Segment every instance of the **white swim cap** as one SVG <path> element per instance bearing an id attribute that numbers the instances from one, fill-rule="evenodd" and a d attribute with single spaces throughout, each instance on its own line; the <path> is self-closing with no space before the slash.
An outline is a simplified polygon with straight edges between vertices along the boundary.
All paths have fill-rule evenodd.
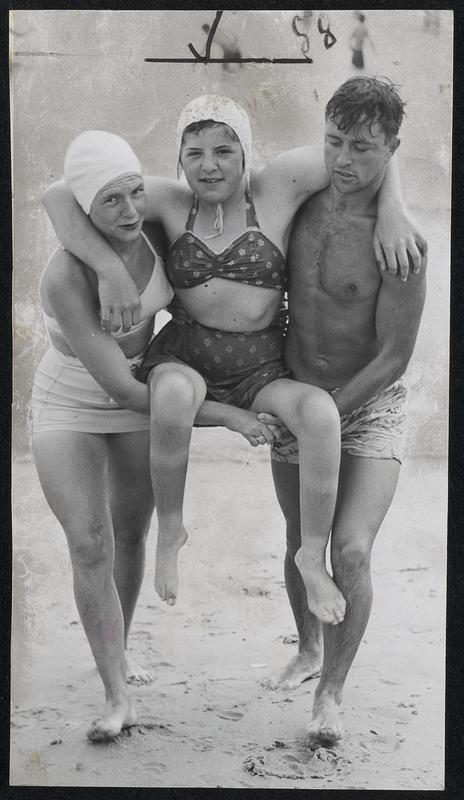
<path id="1" fill-rule="evenodd" d="M 245 172 L 249 171 L 250 167 L 252 140 L 249 118 L 245 110 L 235 103 L 232 99 L 216 95 L 205 95 L 193 99 L 182 111 L 178 121 L 176 139 L 179 156 L 178 165 L 178 172 L 180 164 L 180 153 L 183 133 L 186 127 L 196 122 L 210 120 L 228 125 L 237 135 L 243 150 Z"/>
<path id="2" fill-rule="evenodd" d="M 69 146 L 64 159 L 64 180 L 85 213 L 89 215 L 91 204 L 98 191 L 111 181 L 122 175 L 134 173 L 141 176 L 141 165 L 131 147 L 124 139 L 110 132 L 89 130 L 82 133 L 75 138 Z"/>

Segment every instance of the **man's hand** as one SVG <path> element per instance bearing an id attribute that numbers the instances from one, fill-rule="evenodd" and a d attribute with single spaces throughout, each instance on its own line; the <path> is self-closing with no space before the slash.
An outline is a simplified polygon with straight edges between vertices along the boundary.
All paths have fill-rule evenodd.
<path id="1" fill-rule="evenodd" d="M 374 245 L 375 255 L 381 270 L 399 276 L 402 281 L 407 281 L 411 265 L 413 274 L 418 274 L 426 264 L 427 256 L 427 241 L 415 224 L 407 214 L 403 206 L 390 206 L 388 212 L 378 216 L 374 236 Z"/>
<path id="2" fill-rule="evenodd" d="M 273 432 L 275 440 L 278 441 L 283 437 L 290 435 L 292 435 L 288 429 L 282 421 L 276 416 L 272 414 L 265 412 L 259 412 L 257 415 L 257 419 L 264 424 Z"/>
<path id="3" fill-rule="evenodd" d="M 231 430 L 242 434 L 253 447 L 264 444 L 272 444 L 274 440 L 280 438 L 279 432 L 281 423 L 279 419 L 271 414 L 258 414 L 255 412 L 235 407 L 231 407 L 226 424 L 226 427 Z M 268 419 L 267 423 L 259 420 L 258 417 Z"/>
<path id="4" fill-rule="evenodd" d="M 119 330 L 128 331 L 141 320 L 141 305 L 140 296 L 134 282 L 124 267 L 122 265 L 120 270 L 115 270 L 109 275 L 99 277 L 98 289 L 101 311 L 101 325 L 107 332 L 115 332 Z"/>

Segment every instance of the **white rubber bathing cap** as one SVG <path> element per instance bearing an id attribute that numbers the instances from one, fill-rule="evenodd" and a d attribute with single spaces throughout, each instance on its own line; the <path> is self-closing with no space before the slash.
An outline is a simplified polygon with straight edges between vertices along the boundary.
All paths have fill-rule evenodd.
<path id="1" fill-rule="evenodd" d="M 176 139 L 179 156 L 178 168 L 180 164 L 180 153 L 182 141 L 182 137 L 186 127 L 196 122 L 210 120 L 228 125 L 236 134 L 242 147 L 244 155 L 244 168 L 247 173 L 250 167 L 252 139 L 250 123 L 247 112 L 231 99 L 216 95 L 203 95 L 192 100 L 182 111 L 177 126 Z"/>
<path id="2" fill-rule="evenodd" d="M 85 213 L 89 214 L 92 202 L 98 191 L 111 181 L 122 175 L 129 174 L 141 175 L 141 166 L 137 157 L 128 143 L 120 137 L 110 132 L 89 130 L 82 133 L 75 138 L 69 146 L 64 159 L 64 178 L 65 182 Z"/>

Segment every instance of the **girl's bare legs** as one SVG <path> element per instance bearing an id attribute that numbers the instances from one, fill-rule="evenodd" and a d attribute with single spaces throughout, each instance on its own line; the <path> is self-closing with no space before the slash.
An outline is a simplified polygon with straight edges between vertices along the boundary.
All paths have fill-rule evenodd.
<path id="1" fill-rule="evenodd" d="M 33 450 L 40 481 L 47 501 L 65 531 L 72 563 L 75 599 L 81 620 L 105 688 L 106 705 L 101 718 L 92 723 L 87 735 L 91 740 L 104 740 L 114 738 L 122 729 L 135 723 L 136 717 L 128 693 L 124 652 L 124 627 L 122 610 L 113 574 L 114 558 L 114 543 L 108 486 L 109 476 L 107 441 L 103 435 L 63 431 L 55 431 L 35 435 L 33 443 Z"/>
<path id="2" fill-rule="evenodd" d="M 183 503 L 192 428 L 197 412 L 205 397 L 206 385 L 201 376 L 188 366 L 176 363 L 166 363 L 155 367 L 150 375 L 150 413 L 151 417 L 150 464 L 152 483 L 158 519 L 158 535 L 155 574 L 155 588 L 161 599 L 172 605 L 176 602 L 178 587 L 177 557 L 179 549 L 186 543 L 187 535 L 183 523 Z"/>
<path id="3" fill-rule="evenodd" d="M 253 405 L 254 410 L 271 412 L 279 416 L 288 428 L 298 439 L 299 453 L 301 548 L 295 554 L 295 562 L 305 585 L 309 610 L 324 623 L 337 624 L 343 620 L 345 609 L 345 599 L 326 570 L 326 551 L 334 514 L 337 491 L 340 460 L 340 418 L 334 402 L 328 393 L 316 387 L 290 380 L 284 379 L 271 383 L 259 392 Z"/>
<path id="4" fill-rule="evenodd" d="M 108 437 L 110 473 L 110 498 L 115 542 L 114 577 L 121 604 L 124 624 L 124 639 L 126 659 L 126 678 L 129 683 L 151 683 L 154 679 L 150 672 L 136 663 L 128 650 L 128 637 L 134 611 L 141 587 L 144 572 L 146 540 L 154 507 L 149 466 L 149 430 L 131 433 L 113 434 Z"/>

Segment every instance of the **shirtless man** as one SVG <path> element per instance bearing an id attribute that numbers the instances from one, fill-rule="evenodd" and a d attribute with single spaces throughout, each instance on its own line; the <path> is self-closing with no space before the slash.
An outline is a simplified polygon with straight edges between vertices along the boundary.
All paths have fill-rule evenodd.
<path id="1" fill-rule="evenodd" d="M 325 160 L 331 185 L 306 201 L 296 216 L 289 247 L 289 324 L 284 353 L 293 378 L 331 391 L 341 417 L 342 452 L 337 503 L 333 524 L 330 555 L 334 581 L 346 600 L 346 614 L 340 625 L 323 627 L 324 654 L 320 681 L 316 691 L 312 719 L 306 730 L 313 739 L 334 743 L 343 736 L 339 713 L 344 683 L 367 625 L 372 601 L 370 556 L 374 540 L 394 495 L 401 463 L 407 389 L 403 376 L 413 351 L 425 297 L 425 266 L 402 283 L 392 273 L 378 269 L 371 238 L 376 218 L 376 196 L 389 161 L 399 144 L 397 136 L 403 114 L 403 104 L 394 86 L 373 78 L 352 78 L 338 89 L 326 107 Z M 303 562 L 297 552 L 300 547 L 298 465 L 297 442 L 286 439 L 273 446 L 273 474 L 278 500 L 287 522 L 286 585 L 299 636 L 299 652 L 277 681 L 288 688 L 320 673 L 322 625 L 309 611 L 302 575 L 307 586 L 325 569 L 325 561 L 316 549 L 313 558 Z"/>

